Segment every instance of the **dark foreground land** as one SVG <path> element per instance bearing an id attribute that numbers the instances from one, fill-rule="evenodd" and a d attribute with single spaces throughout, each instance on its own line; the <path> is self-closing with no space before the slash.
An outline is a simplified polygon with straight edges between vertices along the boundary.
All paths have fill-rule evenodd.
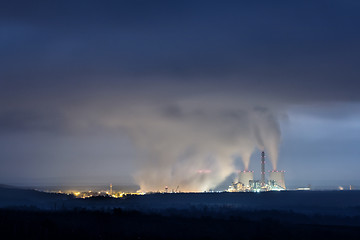
<path id="1" fill-rule="evenodd" d="M 325 223 L 329 221 L 322 216 L 314 216 L 310 217 L 289 212 L 266 211 L 250 212 L 243 212 L 237 211 L 231 214 L 221 214 L 205 210 L 193 210 L 185 213 L 174 211 L 166 214 L 144 213 L 136 211 L 126 211 L 119 209 L 114 209 L 110 212 L 82 210 L 60 211 L 9 210 L 0 210 L 0 229 L 3 239 L 360 239 L 359 226 L 359 218 L 353 219 L 331 219 L 335 222 L 339 220 L 338 224 Z M 357 225 L 349 224 L 352 220 L 356 221 Z M 279 215 L 272 219 L 271 215 Z M 279 216 L 284 219 L 279 220 Z"/>
<path id="2" fill-rule="evenodd" d="M 102 198 L 84 199 L 77 199 L 64 195 L 41 193 L 29 190 L 5 189 L 0 188 L 0 229 L 1 239 L 338 239 L 360 239 L 360 192 L 355 191 L 341 192 L 292 192 L 249 194 L 245 193 L 205 194 L 157 194 L 142 196 L 134 196 L 123 199 Z"/>

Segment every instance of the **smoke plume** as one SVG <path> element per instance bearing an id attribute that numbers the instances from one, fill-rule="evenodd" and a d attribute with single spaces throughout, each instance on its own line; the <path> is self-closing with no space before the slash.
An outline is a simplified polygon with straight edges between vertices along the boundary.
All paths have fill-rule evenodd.
<path id="1" fill-rule="evenodd" d="M 157 105 L 134 107 L 127 119 L 122 115 L 122 125 L 126 130 L 142 153 L 141 161 L 137 162 L 137 171 L 134 177 L 143 191 L 153 191 L 162 190 L 167 186 L 171 189 L 176 189 L 178 185 L 181 191 L 202 191 L 211 189 L 215 187 L 231 174 L 235 172 L 234 162 L 237 156 L 241 156 L 244 170 L 248 170 L 251 155 L 256 148 L 268 151 L 274 170 L 276 167 L 280 137 L 280 130 L 275 111 L 265 107 L 254 107 L 244 106 L 240 107 L 235 103 L 230 104 L 222 102 L 196 101 L 187 100 L 168 105 Z"/>

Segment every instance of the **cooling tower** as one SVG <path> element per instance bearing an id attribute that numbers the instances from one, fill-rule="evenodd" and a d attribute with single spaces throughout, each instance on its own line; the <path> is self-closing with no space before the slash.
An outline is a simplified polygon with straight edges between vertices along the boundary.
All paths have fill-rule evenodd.
<path id="1" fill-rule="evenodd" d="M 239 182 L 245 186 L 243 187 L 248 187 L 250 186 L 249 183 L 250 180 L 254 180 L 254 172 L 252 171 L 243 171 L 239 172 Z"/>
<path id="2" fill-rule="evenodd" d="M 276 185 L 278 185 L 284 189 L 286 189 L 284 175 L 285 172 L 283 171 L 279 171 L 273 170 L 275 171 L 270 171 L 269 174 L 269 180 L 274 180 Z"/>

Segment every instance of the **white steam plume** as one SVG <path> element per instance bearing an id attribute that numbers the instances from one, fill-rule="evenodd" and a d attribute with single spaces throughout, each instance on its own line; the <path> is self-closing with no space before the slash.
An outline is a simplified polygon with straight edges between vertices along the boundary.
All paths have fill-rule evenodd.
<path id="1" fill-rule="evenodd" d="M 274 170 L 278 169 L 277 168 L 278 152 L 278 148 L 280 143 L 281 137 L 281 133 L 279 124 L 277 119 L 275 115 L 267 109 L 265 108 L 256 107 L 252 113 L 252 117 L 254 120 L 252 128 L 254 128 L 257 145 L 258 148 L 263 151 L 266 151 L 271 161 Z"/>
<path id="2" fill-rule="evenodd" d="M 137 162 L 137 172 L 134 177 L 140 185 L 142 190 L 149 191 L 163 190 L 167 186 L 171 189 L 175 189 L 178 185 L 182 191 L 204 191 L 215 187 L 235 171 L 234 166 L 234 156 L 241 156 L 245 170 L 248 170 L 251 155 L 255 148 L 265 149 L 269 154 L 275 169 L 276 167 L 278 146 L 280 139 L 280 130 L 275 114 L 265 107 L 239 107 L 222 103 L 212 103 L 200 101 L 179 101 L 171 105 L 143 106 L 138 108 L 134 107 L 127 116 L 122 115 L 122 125 L 133 139 L 143 154 L 142 158 L 147 160 Z"/>

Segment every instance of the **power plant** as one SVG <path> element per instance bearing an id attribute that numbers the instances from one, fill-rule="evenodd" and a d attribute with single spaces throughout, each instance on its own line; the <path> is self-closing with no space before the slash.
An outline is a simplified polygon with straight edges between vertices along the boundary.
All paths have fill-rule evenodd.
<path id="1" fill-rule="evenodd" d="M 266 181 L 265 166 L 265 153 L 263 150 L 261 153 L 261 174 L 260 180 L 254 180 L 254 171 L 240 171 L 238 177 L 238 181 L 233 183 L 229 187 L 227 191 L 232 192 L 256 192 L 273 191 L 277 191 L 286 190 L 284 174 L 284 171 L 276 171 L 278 170 L 269 171 L 269 176 Z"/>

